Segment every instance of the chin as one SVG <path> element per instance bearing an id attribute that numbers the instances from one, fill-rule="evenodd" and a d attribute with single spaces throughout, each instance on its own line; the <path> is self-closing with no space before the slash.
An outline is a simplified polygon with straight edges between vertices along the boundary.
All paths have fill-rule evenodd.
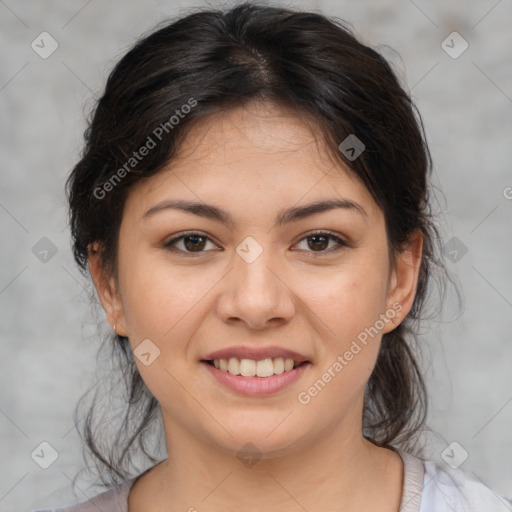
<path id="1" fill-rule="evenodd" d="M 256 459 L 269 459 L 278 458 L 289 454 L 300 445 L 304 435 L 304 423 L 296 424 L 292 423 L 284 425 L 293 416 L 283 421 L 287 414 L 280 414 L 277 419 L 275 414 L 264 415 L 260 410 L 255 421 L 225 422 L 224 426 L 231 436 L 222 429 L 222 437 L 212 436 L 211 440 L 220 447 L 232 454 L 235 453 L 238 458 L 243 461 L 252 457 Z"/>

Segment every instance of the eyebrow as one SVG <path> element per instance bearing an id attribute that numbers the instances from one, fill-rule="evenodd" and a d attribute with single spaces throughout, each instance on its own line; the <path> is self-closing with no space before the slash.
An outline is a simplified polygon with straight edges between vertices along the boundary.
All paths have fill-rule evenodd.
<path id="1" fill-rule="evenodd" d="M 319 201 L 303 206 L 293 207 L 280 212 L 276 219 L 276 225 L 283 225 L 297 221 L 318 213 L 329 211 L 335 209 L 342 209 L 356 212 L 368 218 L 367 213 L 361 205 L 351 200 L 345 199 L 332 199 Z M 213 205 L 203 203 L 180 200 L 165 200 L 152 207 L 144 213 L 142 218 L 146 219 L 164 210 L 172 209 L 187 212 L 205 218 L 215 220 L 229 227 L 233 226 L 234 222 L 230 214 L 226 211 Z"/>

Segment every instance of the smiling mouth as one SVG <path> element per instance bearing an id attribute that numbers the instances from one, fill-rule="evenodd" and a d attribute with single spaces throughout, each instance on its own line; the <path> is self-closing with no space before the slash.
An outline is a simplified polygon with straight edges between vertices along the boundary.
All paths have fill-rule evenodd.
<path id="1" fill-rule="evenodd" d="M 221 371 L 235 375 L 245 377 L 259 377 L 264 378 L 289 372 L 302 365 L 309 364 L 309 361 L 297 362 L 290 358 L 284 358 L 280 357 L 274 358 L 268 358 L 256 361 L 252 359 L 239 359 L 235 357 L 230 358 L 209 360 L 205 360 L 206 363 Z"/>

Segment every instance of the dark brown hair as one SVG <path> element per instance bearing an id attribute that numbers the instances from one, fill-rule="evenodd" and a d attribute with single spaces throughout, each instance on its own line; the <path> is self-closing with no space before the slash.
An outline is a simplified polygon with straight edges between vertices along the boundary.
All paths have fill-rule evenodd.
<path id="1" fill-rule="evenodd" d="M 67 185 L 74 256 L 82 271 L 87 271 L 88 245 L 100 241 L 102 262 L 107 270 L 116 275 L 117 240 L 125 199 L 132 184 L 158 173 L 176 153 L 187 131 L 205 116 L 254 101 L 270 100 L 314 121 L 318 134 L 326 140 L 332 157 L 347 166 L 362 181 L 384 213 L 391 263 L 417 229 L 424 236 L 423 253 L 416 296 L 411 312 L 392 332 L 384 334 L 378 359 L 366 389 L 363 421 L 364 435 L 378 446 L 394 446 L 413 451 L 413 441 L 425 422 L 427 406 L 425 384 L 414 354 L 420 320 L 424 319 L 427 287 L 438 270 L 447 275 L 438 248 L 439 238 L 430 207 L 428 178 L 432 165 L 420 114 L 386 60 L 376 51 L 358 41 L 344 22 L 317 14 L 245 3 L 228 10 L 203 10 L 165 24 L 138 42 L 118 63 L 109 76 L 103 96 L 98 101 L 85 134 L 85 147 L 82 157 L 70 174 Z M 105 434 L 113 424 L 107 413 L 95 423 L 99 402 L 112 393 L 112 384 L 95 397 L 84 418 L 75 410 L 75 421 L 105 485 L 112 485 L 128 478 L 138 453 L 152 463 L 158 460 L 146 445 L 153 426 L 157 424 L 159 405 L 140 378 L 126 337 L 112 334 L 112 341 L 105 344 L 119 364 L 113 375 L 123 381 L 125 413 L 115 433 Z M 338 145 L 352 134 L 365 144 L 365 150 L 357 159 L 349 159 Z M 148 143 L 150 137 L 156 143 L 141 160 L 133 154 Z"/>

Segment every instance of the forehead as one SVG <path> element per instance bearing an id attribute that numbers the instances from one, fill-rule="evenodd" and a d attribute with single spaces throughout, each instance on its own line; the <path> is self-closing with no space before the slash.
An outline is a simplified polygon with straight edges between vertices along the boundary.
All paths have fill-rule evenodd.
<path id="1" fill-rule="evenodd" d="M 139 208 L 170 195 L 175 198 L 184 196 L 195 200 L 235 204 L 245 203 L 248 207 L 256 199 L 267 204 L 292 205 L 327 197 L 357 200 L 370 215 L 379 214 L 379 210 L 365 186 L 353 173 L 333 158 L 318 127 L 309 119 L 269 102 L 264 102 L 231 109 L 211 115 L 196 122 L 188 132 L 177 153 L 162 172 L 138 185 L 134 191 Z"/>
<path id="2" fill-rule="evenodd" d="M 201 161 L 204 165 L 215 166 L 221 162 L 224 165 L 234 163 L 250 164 L 249 157 L 258 157 L 258 162 L 277 162 L 294 158 L 307 159 L 309 167 L 325 172 L 334 165 L 318 128 L 309 118 L 271 102 L 265 102 L 253 102 L 243 107 L 229 109 L 204 118 L 189 132 L 173 162 L 175 168 L 183 161 Z"/>

